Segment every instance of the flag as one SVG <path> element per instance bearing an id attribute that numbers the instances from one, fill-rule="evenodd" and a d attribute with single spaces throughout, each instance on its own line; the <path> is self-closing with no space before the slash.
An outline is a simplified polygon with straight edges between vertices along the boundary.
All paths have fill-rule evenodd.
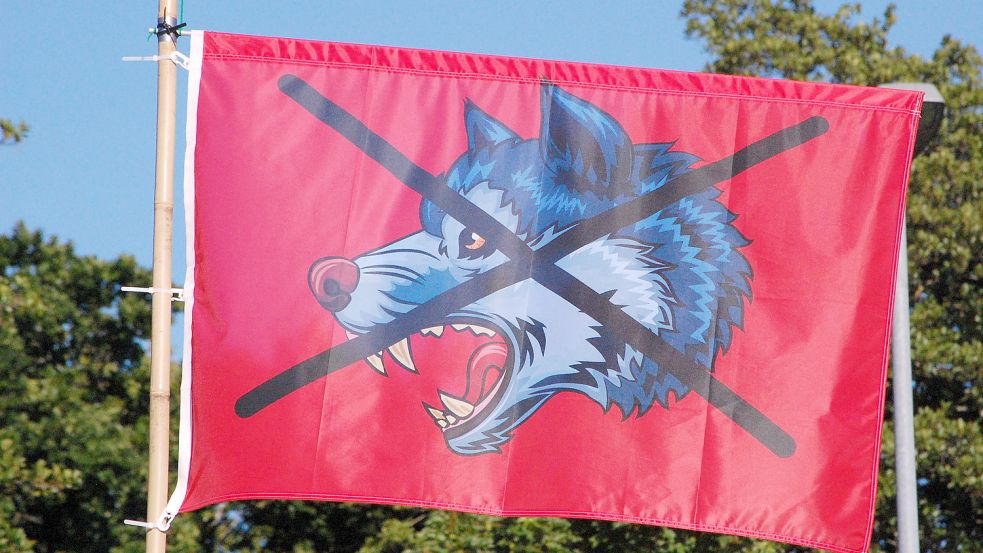
<path id="1" fill-rule="evenodd" d="M 186 197 L 189 237 L 179 481 L 164 517 L 223 501 L 253 498 L 319 500 L 409 505 L 508 516 L 587 517 L 748 536 L 843 552 L 865 551 L 870 543 L 883 409 L 888 338 L 905 191 L 922 96 L 904 91 L 252 36 L 193 33 L 189 92 Z"/>

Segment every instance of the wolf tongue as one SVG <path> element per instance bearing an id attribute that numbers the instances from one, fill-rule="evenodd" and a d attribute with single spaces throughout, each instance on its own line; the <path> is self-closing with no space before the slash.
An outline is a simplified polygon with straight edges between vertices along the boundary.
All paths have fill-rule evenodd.
<path id="1" fill-rule="evenodd" d="M 492 389 L 496 381 L 500 378 L 507 359 L 508 347 L 505 343 L 496 341 L 483 344 L 472 353 L 467 365 L 467 388 L 463 399 L 475 406 L 488 391 Z"/>

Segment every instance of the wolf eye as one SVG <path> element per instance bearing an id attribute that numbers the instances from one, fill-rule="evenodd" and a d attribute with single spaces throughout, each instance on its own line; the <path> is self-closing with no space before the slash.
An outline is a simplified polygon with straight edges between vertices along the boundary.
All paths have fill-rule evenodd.
<path id="1" fill-rule="evenodd" d="M 475 232 L 466 227 L 461 233 L 459 237 L 459 253 L 460 257 L 468 259 L 475 259 L 481 257 L 486 257 L 490 252 L 485 239 Z"/>
<path id="2" fill-rule="evenodd" d="M 470 238 L 471 242 L 467 244 L 464 244 L 464 247 L 468 249 L 475 250 L 479 249 L 485 245 L 485 239 L 476 233 L 472 232 Z"/>

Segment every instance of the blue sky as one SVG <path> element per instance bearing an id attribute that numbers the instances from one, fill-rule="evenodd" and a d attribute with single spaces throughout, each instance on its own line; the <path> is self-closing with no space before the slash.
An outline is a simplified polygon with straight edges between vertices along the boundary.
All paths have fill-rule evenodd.
<path id="1" fill-rule="evenodd" d="M 151 263 L 154 160 L 156 70 L 153 63 L 123 63 L 120 56 L 155 54 L 156 42 L 146 40 L 146 29 L 156 22 L 156 2 L 117 1 L 83 5 L 58 2 L 18 2 L 0 0 L 0 117 L 27 120 L 33 130 L 22 144 L 0 148 L 0 232 L 8 232 L 17 220 L 74 242 L 79 253 L 109 258 L 128 251 L 147 267 Z M 678 12 L 682 1 L 613 0 L 606 2 L 564 2 L 544 0 L 451 1 L 299 1 L 281 4 L 248 0 L 187 0 L 183 15 L 190 28 L 232 32 L 391 45 L 698 71 L 708 60 L 699 41 L 686 39 Z M 916 1 L 901 0 L 892 41 L 916 53 L 929 56 L 946 33 L 983 47 L 983 0 Z M 178 209 L 175 222 L 175 282 L 184 281 L 184 219 Z M 864 20 L 883 13 L 885 0 L 862 1 Z M 185 79 L 181 74 L 177 136 L 183 137 Z M 840 2 L 820 0 L 815 3 L 821 11 L 832 11 Z M 177 205 L 181 206 L 181 170 L 177 170 Z M 178 168 L 184 151 L 179 145 Z"/>

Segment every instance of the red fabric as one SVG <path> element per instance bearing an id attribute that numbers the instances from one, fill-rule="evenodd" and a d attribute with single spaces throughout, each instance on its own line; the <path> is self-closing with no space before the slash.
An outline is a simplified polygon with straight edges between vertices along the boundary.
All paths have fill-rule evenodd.
<path id="1" fill-rule="evenodd" d="M 192 437 L 190 476 L 183 511 L 226 500 L 253 498 L 309 499 L 414 505 L 500 515 L 590 517 L 750 536 L 845 552 L 866 551 L 873 519 L 890 320 L 901 219 L 920 94 L 891 90 L 331 43 L 206 33 L 197 120 L 194 204 L 194 303 L 191 311 Z M 602 408 L 579 393 L 558 394 L 521 425 L 501 452 L 467 457 L 450 451 L 420 402 L 435 404 L 444 364 L 459 364 L 481 339 L 462 336 L 441 344 L 418 335 L 410 340 L 420 375 L 401 370 L 387 354 L 385 378 L 361 362 L 302 387 L 249 418 L 238 417 L 233 406 L 243 394 L 290 367 L 346 339 L 344 331 L 314 299 L 306 281 L 309 266 L 322 255 L 353 257 L 419 230 L 420 196 L 282 93 L 276 84 L 284 73 L 296 75 L 386 139 L 409 159 L 436 176 L 468 148 L 462 113 L 467 98 L 526 139 L 539 136 L 540 87 L 544 78 L 603 109 L 621 123 L 635 144 L 676 141 L 674 148 L 714 162 L 759 139 L 815 115 L 829 121 L 829 132 L 719 184 L 722 203 L 738 217 L 733 224 L 752 242 L 741 250 L 753 269 L 753 298 L 727 352 L 716 358 L 715 375 L 796 439 L 796 454 L 779 459 L 696 393 L 637 418 Z"/>

